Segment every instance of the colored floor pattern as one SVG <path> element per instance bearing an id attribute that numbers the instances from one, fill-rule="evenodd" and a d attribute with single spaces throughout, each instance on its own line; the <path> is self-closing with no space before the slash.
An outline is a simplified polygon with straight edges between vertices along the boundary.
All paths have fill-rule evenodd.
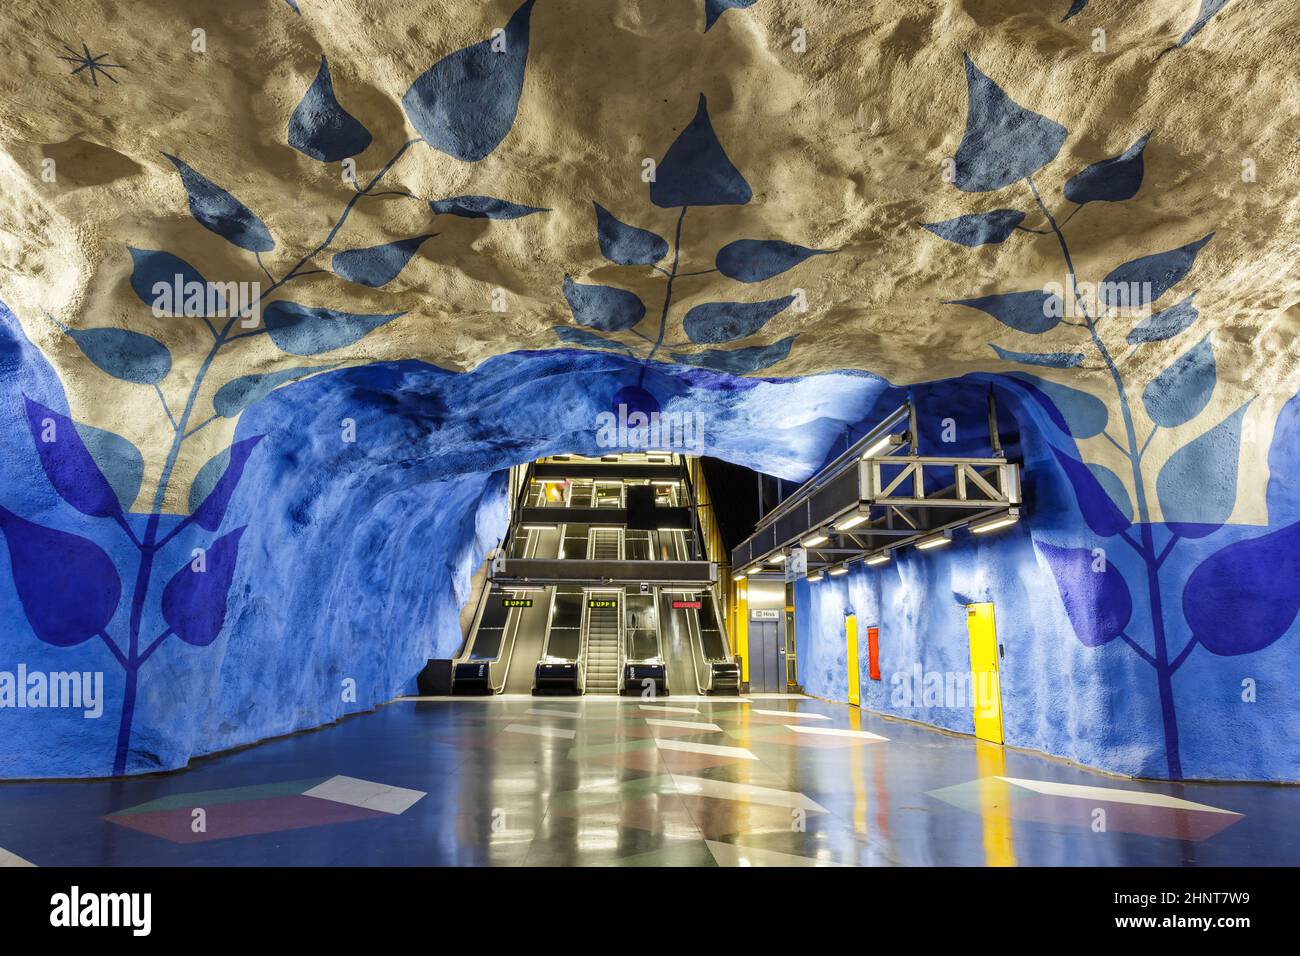
<path id="1" fill-rule="evenodd" d="M 399 701 L 334 726 L 196 762 L 187 771 L 125 780 L 0 783 L 0 866 L 195 865 L 651 865 L 799 866 L 816 865 L 1295 865 L 1300 863 L 1300 787 L 1139 783 L 1095 774 L 1054 761 L 807 698 L 756 695 L 745 699 L 500 698 Z"/>

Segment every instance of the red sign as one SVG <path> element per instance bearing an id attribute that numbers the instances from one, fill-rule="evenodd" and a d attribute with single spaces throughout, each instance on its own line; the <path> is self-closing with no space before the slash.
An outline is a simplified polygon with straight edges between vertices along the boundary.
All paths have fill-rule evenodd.
<path id="1" fill-rule="evenodd" d="M 698 610 L 702 608 L 702 603 L 699 601 L 694 601 L 676 600 L 672 602 L 672 609 L 694 609 Z"/>

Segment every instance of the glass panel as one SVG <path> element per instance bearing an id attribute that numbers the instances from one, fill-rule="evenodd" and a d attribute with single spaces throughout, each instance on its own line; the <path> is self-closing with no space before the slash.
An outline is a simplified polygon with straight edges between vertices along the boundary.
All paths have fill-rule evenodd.
<path id="1" fill-rule="evenodd" d="M 651 532 L 630 530 L 625 532 L 624 549 L 624 557 L 628 560 L 651 560 L 651 542 L 650 538 Z"/>
<path id="2" fill-rule="evenodd" d="M 625 634 L 627 656 L 629 660 L 647 660 L 659 657 L 658 627 L 653 594 L 628 593 L 625 598 L 626 605 Z"/>
<path id="3" fill-rule="evenodd" d="M 587 555 L 588 544 L 587 543 L 589 530 L 587 525 L 566 525 L 563 550 L 559 557 L 563 559 L 585 559 Z"/>
<path id="4" fill-rule="evenodd" d="M 724 638 L 717 625 L 718 620 L 711 590 L 700 594 L 701 608 L 699 614 L 701 641 L 703 655 L 706 660 L 725 660 L 727 656 Z"/>

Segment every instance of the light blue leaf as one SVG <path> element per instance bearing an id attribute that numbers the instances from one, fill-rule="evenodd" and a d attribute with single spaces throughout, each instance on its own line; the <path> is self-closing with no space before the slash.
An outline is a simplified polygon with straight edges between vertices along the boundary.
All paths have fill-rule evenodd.
<path id="1" fill-rule="evenodd" d="M 667 241 L 655 233 L 629 225 L 619 220 L 598 203 L 593 203 L 596 212 L 598 241 L 603 255 L 612 262 L 625 265 L 654 265 L 667 255 L 669 248 Z"/>
<path id="2" fill-rule="evenodd" d="M 263 321 L 274 344 L 284 352 L 299 355 L 312 355 L 353 344 L 375 329 L 402 316 L 405 312 L 382 314 L 354 314 L 321 307 L 308 307 L 293 302 L 280 300 L 273 302 L 263 309 Z"/>
<path id="3" fill-rule="evenodd" d="M 231 448 L 227 447 L 209 459 L 199 470 L 192 481 L 188 497 L 188 507 L 190 512 L 196 511 L 209 496 L 218 481 L 226 471 L 231 461 Z"/>
<path id="4" fill-rule="evenodd" d="M 393 280 L 402 270 L 424 242 L 438 234 L 426 234 L 377 246 L 343 251 L 334 256 L 331 263 L 334 273 L 349 281 L 374 288 L 380 287 Z"/>
<path id="5" fill-rule="evenodd" d="M 294 367 L 273 372 L 241 376 L 225 383 L 214 395 L 213 406 L 218 415 L 228 418 L 238 416 L 248 406 L 264 397 L 280 385 L 319 371 L 324 371 L 338 366 L 333 364 L 315 367 Z"/>
<path id="6" fill-rule="evenodd" d="M 1199 317 L 1199 313 L 1192 302 L 1197 293 L 1193 292 L 1173 306 L 1149 316 L 1128 333 L 1127 340 L 1130 344 L 1139 344 L 1169 339 L 1188 329 Z"/>
<path id="7" fill-rule="evenodd" d="M 968 109 L 965 134 L 955 157 L 955 185 L 965 192 L 995 191 L 1030 175 L 1055 158 L 1067 135 L 1066 127 L 1018 105 L 995 83 L 977 68 L 969 56 L 964 54 L 968 96 Z"/>
<path id="8" fill-rule="evenodd" d="M 289 145 L 310 157 L 325 162 L 335 162 L 362 152 L 369 146 L 372 137 L 369 131 L 340 105 L 333 90 L 327 59 L 322 55 L 317 75 L 290 118 L 287 137 Z"/>
<path id="9" fill-rule="evenodd" d="M 509 132 L 514 122 L 524 78 L 529 44 L 529 26 L 534 0 L 528 0 L 513 13 L 502 33 L 496 36 L 498 51 L 492 50 L 493 39 L 487 39 L 452 53 L 435 63 L 413 83 L 403 98 L 403 107 L 412 125 L 429 145 L 460 160 L 471 162 L 482 160 L 496 148 Z"/>
<path id="10" fill-rule="evenodd" d="M 1081 204 L 1093 201 L 1119 202 L 1132 198 L 1140 188 L 1144 173 L 1143 151 L 1150 137 L 1148 132 L 1119 156 L 1090 165 L 1067 181 L 1063 189 L 1064 194 L 1070 201 Z"/>
<path id="11" fill-rule="evenodd" d="M 554 331 L 561 340 L 567 343 L 600 349 L 630 352 L 628 347 L 618 342 L 606 339 L 594 333 L 584 329 L 567 326 L 555 326 Z"/>
<path id="12" fill-rule="evenodd" d="M 210 181 L 175 156 L 163 153 L 177 168 L 188 195 L 191 214 L 203 226 L 243 249 L 256 252 L 265 252 L 274 248 L 275 243 L 265 224 L 233 195 Z"/>
<path id="13" fill-rule="evenodd" d="M 732 341 L 752 335 L 760 329 L 773 317 L 788 308 L 796 298 L 792 295 L 780 298 L 752 303 L 738 302 L 717 302 L 698 305 L 688 311 L 683 321 L 684 330 L 691 341 L 698 344 L 718 344 Z"/>
<path id="14" fill-rule="evenodd" d="M 1218 12 L 1227 4 L 1230 0 L 1202 0 L 1196 20 L 1175 45 L 1181 47 L 1189 43 Z"/>
<path id="15" fill-rule="evenodd" d="M 447 214 L 465 218 L 483 218 L 503 220 L 513 220 L 535 213 L 551 211 L 546 208 L 529 206 L 510 202 L 489 196 L 465 195 L 430 202 L 431 209 L 438 214 Z"/>
<path id="16" fill-rule="evenodd" d="M 114 491 L 123 511 L 129 511 L 139 493 L 144 471 L 144 457 L 134 444 L 116 433 L 78 422 L 75 427 L 85 447 Z"/>
<path id="17" fill-rule="evenodd" d="M 617 332 L 631 329 L 645 317 L 645 306 L 638 296 L 629 291 L 615 287 L 576 283 L 566 274 L 564 278 L 563 292 L 572 310 L 575 320 L 581 325 L 607 332 Z"/>
<path id="18" fill-rule="evenodd" d="M 656 170 L 655 178 L 650 185 L 650 197 L 653 204 L 663 208 L 690 206 L 735 205 L 747 204 L 752 198 L 752 190 L 741 174 L 731 162 L 716 136 L 708 114 L 706 97 L 700 94 L 696 114 L 669 148 Z"/>
<path id="19" fill-rule="evenodd" d="M 1157 478 L 1157 494 L 1165 522 L 1177 526 L 1174 530 L 1186 537 L 1201 537 L 1226 522 L 1233 510 L 1236 499 L 1241 426 L 1249 401 L 1213 428 L 1174 452 L 1161 469 Z"/>
<path id="20" fill-rule="evenodd" d="M 720 273 L 728 277 L 740 281 L 750 283 L 762 281 L 782 273 L 813 256 L 830 254 L 834 251 L 808 248 L 778 240 L 737 240 L 724 246 L 717 254 L 715 263 Z"/>
<path id="21" fill-rule="evenodd" d="M 1187 275 L 1194 264 L 1198 251 L 1214 237 L 1213 232 L 1198 240 L 1172 250 L 1135 259 L 1116 268 L 1107 275 L 1098 289 L 1098 298 L 1104 305 L 1128 308 L 1142 307 L 1154 302 L 1169 289 Z"/>
<path id="22" fill-rule="evenodd" d="M 743 374 L 755 372 L 774 365 L 788 357 L 796 336 L 792 335 L 766 346 L 756 346 L 730 350 L 712 349 L 696 353 L 671 353 L 672 358 L 680 363 L 732 374 Z"/>
<path id="23" fill-rule="evenodd" d="M 1125 486 L 1119 476 L 1105 466 L 1097 463 L 1088 463 L 1087 467 L 1111 501 L 1115 504 L 1116 508 L 1126 521 L 1131 523 L 1133 518 L 1133 508 L 1131 499 Z"/>
<path id="24" fill-rule="evenodd" d="M 923 227 L 943 239 L 969 247 L 1000 243 L 1006 240 L 1026 216 L 1021 211 L 1009 209 L 1000 209 L 985 213 L 966 215 L 935 223 L 922 223 Z"/>
<path id="25" fill-rule="evenodd" d="M 173 254 L 159 250 L 144 250 L 128 247 L 133 260 L 133 265 L 130 283 L 135 294 L 158 315 L 188 316 L 204 316 L 224 313 L 225 300 L 217 286 L 208 284 L 206 279 L 191 265 Z M 201 291 L 202 307 L 197 309 L 199 299 L 192 294 L 195 289 Z M 180 295 L 178 300 L 176 288 L 179 276 Z"/>
<path id="26" fill-rule="evenodd" d="M 91 362 L 108 374 L 119 379 L 139 384 L 155 385 L 165 379 L 171 369 L 171 354 L 163 344 L 150 336 L 124 329 L 110 328 L 75 329 L 65 327 L 65 330 Z"/>
<path id="27" fill-rule="evenodd" d="M 1164 427 L 1175 427 L 1191 420 L 1207 406 L 1217 379 L 1216 366 L 1209 334 L 1159 374 L 1144 388 L 1143 401 L 1149 416 L 1156 423 Z"/>
<path id="28" fill-rule="evenodd" d="M 1084 360 L 1084 356 L 1079 353 L 1067 353 L 1063 352 L 1049 353 L 1027 353 L 1004 349 L 997 345 L 990 342 L 990 346 L 1002 360 L 1018 362 L 1024 364 L 1061 368 L 1070 368 L 1080 366 Z"/>
<path id="29" fill-rule="evenodd" d="M 751 7 L 758 0 L 705 0 L 705 32 L 708 32 L 720 16 L 727 10 Z"/>
<path id="30" fill-rule="evenodd" d="M 1058 325 L 1063 314 L 1063 302 L 1057 294 L 1034 290 L 1036 291 L 989 295 L 965 300 L 950 300 L 945 303 L 965 306 L 985 312 L 1012 329 L 1029 334 L 1040 334 L 1051 330 Z"/>
<path id="31" fill-rule="evenodd" d="M 1061 417 L 1059 422 L 1071 436 L 1077 439 L 1084 439 L 1096 436 L 1104 430 L 1109 420 L 1109 412 L 1105 403 L 1091 394 L 1026 373 L 1017 372 L 1009 374 L 1012 379 L 1028 383 L 1039 393 L 1043 404 L 1051 406 Z"/>

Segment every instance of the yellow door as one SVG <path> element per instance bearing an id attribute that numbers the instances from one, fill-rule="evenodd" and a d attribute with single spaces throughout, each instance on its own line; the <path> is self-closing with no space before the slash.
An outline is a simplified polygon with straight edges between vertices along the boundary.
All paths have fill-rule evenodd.
<path id="1" fill-rule="evenodd" d="M 976 737 L 998 744 L 1003 742 L 1001 703 L 998 664 L 998 651 L 993 604 L 987 602 L 967 605 L 972 679 L 972 694 L 974 702 L 974 725 Z"/>
<path id="2" fill-rule="evenodd" d="M 845 621 L 847 649 L 848 684 L 848 700 L 851 705 L 860 705 L 860 677 L 858 661 L 858 644 L 856 615 L 848 615 Z"/>

